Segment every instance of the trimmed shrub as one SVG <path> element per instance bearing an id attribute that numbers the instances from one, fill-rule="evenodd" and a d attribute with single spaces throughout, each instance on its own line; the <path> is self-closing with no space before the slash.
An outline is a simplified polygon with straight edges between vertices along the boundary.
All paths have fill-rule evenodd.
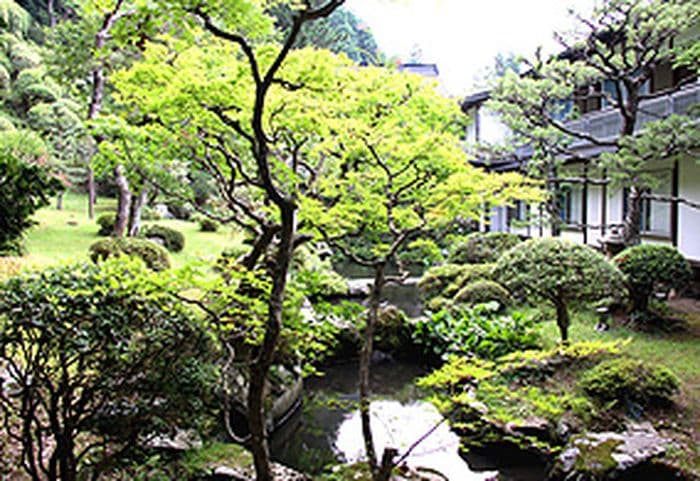
<path id="1" fill-rule="evenodd" d="M 509 305 L 512 300 L 509 292 L 500 284 L 494 281 L 482 279 L 470 282 L 458 291 L 455 297 L 455 302 L 469 305 L 478 304 L 494 301 L 498 302 L 503 307 Z"/>
<path id="2" fill-rule="evenodd" d="M 432 239 L 419 238 L 409 243 L 404 250 L 401 251 L 398 256 L 400 262 L 407 265 L 419 266 L 423 268 L 429 267 L 445 261 L 438 245 Z"/>
<path id="3" fill-rule="evenodd" d="M 2 131 L 0 135 L 0 255 L 22 255 L 22 238 L 26 230 L 37 223 L 32 216 L 41 208 L 49 204 L 51 197 L 63 188 L 62 183 L 52 175 L 51 170 L 42 161 L 48 153 L 43 141 L 34 131 Z"/>
<path id="4" fill-rule="evenodd" d="M 197 222 L 199 226 L 199 230 L 202 232 L 217 232 L 219 228 L 220 224 L 214 220 L 204 216 L 197 217 Z"/>
<path id="5" fill-rule="evenodd" d="M 404 312 L 394 306 L 391 305 L 381 308 L 378 314 L 374 340 L 376 349 L 393 354 L 410 354 L 410 347 L 412 343 L 412 335 L 411 327 Z"/>
<path id="6" fill-rule="evenodd" d="M 448 262 L 459 264 L 476 264 L 494 262 L 505 252 L 521 242 L 520 238 L 514 234 L 502 232 L 476 232 L 466 236 L 462 241 L 455 244 L 448 255 Z"/>
<path id="7" fill-rule="evenodd" d="M 491 279 L 494 264 L 475 264 L 469 265 L 445 264 L 443 265 L 434 267 L 425 272 L 418 283 L 419 288 L 425 297 L 429 299 L 438 296 L 444 296 L 449 297 L 454 295 L 463 287 L 469 283 L 478 280 L 487 279 Z"/>
<path id="8" fill-rule="evenodd" d="M 148 238 L 155 238 L 160 239 L 167 250 L 171 252 L 180 252 L 183 250 L 185 243 L 185 238 L 182 233 L 174 229 L 164 226 L 156 224 L 149 226 L 142 231 L 142 236 Z"/>
<path id="9" fill-rule="evenodd" d="M 576 301 L 594 301 L 610 300 L 624 291 L 624 281 L 622 273 L 600 253 L 587 246 L 560 239 L 532 239 L 518 245 L 507 252 L 499 259 L 494 271 L 495 280 L 499 282 L 512 293 L 523 299 L 534 302 L 540 300 L 551 303 L 556 310 L 557 322 L 561 335 L 562 341 L 567 341 L 570 321 L 568 309 L 569 304 Z"/>
<path id="10" fill-rule="evenodd" d="M 142 208 L 141 219 L 145 221 L 154 221 L 161 220 L 161 216 L 159 212 L 155 209 L 149 206 L 146 206 Z"/>
<path id="11" fill-rule="evenodd" d="M 672 402 L 672 397 L 679 391 L 679 381 L 674 374 L 664 367 L 660 366 L 650 365 L 640 360 L 625 358 L 618 358 L 604 361 L 588 371 L 580 378 L 579 386 L 590 396 L 606 403 L 613 402 L 624 405 L 633 402 L 642 406 L 667 405 Z"/>
<path id="12" fill-rule="evenodd" d="M 155 271 L 160 271 L 170 268 L 170 262 L 168 253 L 163 247 L 151 241 L 142 239 L 132 238 L 109 238 L 94 243 L 90 248 L 90 259 L 96 264 L 109 258 L 123 255 L 137 257 L 143 260 L 146 265 L 151 269 Z"/>
<path id="13" fill-rule="evenodd" d="M 149 272 L 141 262 L 119 258 L 97 266 L 86 263 L 55 268 L 16 277 L 0 284 L 0 360 L 3 366 L 12 363 L 12 369 L 3 371 L 3 415 L 22 413 L 22 420 L 32 426 L 41 426 L 40 432 L 24 432 L 16 447 L 23 459 L 39 451 L 36 472 L 46 472 L 57 463 L 69 464 L 80 458 L 85 439 L 108 440 L 111 450 L 92 450 L 89 474 L 97 479 L 107 477 L 105 470 L 133 459 L 130 455 L 134 440 L 167 432 L 172 425 L 184 430 L 203 427 L 213 401 L 217 378 L 214 349 L 210 335 L 198 320 L 196 313 L 175 296 L 185 286 Z M 18 433 L 15 423 L 3 423 L 1 429 L 4 440 Z M 71 472 L 65 469 L 52 479 L 67 479 Z M 72 479 L 83 479 L 88 469 L 82 469 Z"/>
<path id="14" fill-rule="evenodd" d="M 96 221 L 99 227 L 98 234 L 100 236 L 111 236 L 114 231 L 114 227 L 116 223 L 116 216 L 113 214 L 103 214 L 98 217 Z"/>
<path id="15" fill-rule="evenodd" d="M 613 261 L 625 275 L 626 281 L 629 288 L 633 304 L 633 310 L 637 312 L 647 312 L 649 304 L 649 299 L 655 289 L 662 288 L 669 290 L 673 288 L 682 288 L 692 279 L 692 269 L 687 261 L 678 250 L 670 246 L 647 244 L 642 244 L 626 249 L 614 257 Z"/>

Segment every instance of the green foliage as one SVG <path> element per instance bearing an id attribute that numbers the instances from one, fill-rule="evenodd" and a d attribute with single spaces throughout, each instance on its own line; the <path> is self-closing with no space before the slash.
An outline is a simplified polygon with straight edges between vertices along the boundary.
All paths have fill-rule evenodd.
<path id="1" fill-rule="evenodd" d="M 503 232 L 476 232 L 468 235 L 451 247 L 448 257 L 448 262 L 458 264 L 475 264 L 496 262 L 503 253 L 521 242 L 520 238 L 514 234 Z"/>
<path id="2" fill-rule="evenodd" d="M 219 223 L 216 221 L 205 216 L 199 216 L 195 219 L 198 224 L 201 232 L 217 232 L 219 228 Z"/>
<path id="3" fill-rule="evenodd" d="M 383 57 L 379 50 L 375 40 L 368 27 L 349 10 L 345 8 L 338 8 L 331 15 L 312 24 L 306 25 L 295 43 L 296 48 L 312 46 L 319 48 L 328 49 L 336 53 L 343 53 L 355 62 L 362 65 L 378 65 L 382 63 Z M 276 19 L 277 26 L 284 31 L 288 31 L 292 22 L 292 9 L 288 6 L 281 4 L 272 9 L 272 13 Z"/>
<path id="4" fill-rule="evenodd" d="M 410 348 L 412 344 L 412 328 L 405 313 L 394 306 L 389 305 L 381 309 L 378 314 L 375 329 L 375 336 L 374 340 L 376 348 L 382 351 L 398 355 L 410 355 Z"/>
<path id="5" fill-rule="evenodd" d="M 494 268 L 494 264 L 477 264 L 469 265 L 449 264 L 434 267 L 425 272 L 419 281 L 418 286 L 424 296 L 429 299 L 437 296 L 450 297 L 454 296 L 461 288 L 470 283 L 479 280 L 490 280 L 492 276 L 491 272 Z"/>
<path id="6" fill-rule="evenodd" d="M 167 250 L 161 246 L 151 241 L 137 238 L 108 238 L 94 243 L 90 247 L 90 258 L 95 264 L 113 257 L 130 256 L 140 258 L 151 269 L 155 271 L 167 270 L 170 266 L 170 261 Z"/>
<path id="7" fill-rule="evenodd" d="M 430 319 L 421 319 L 415 323 L 413 336 L 416 343 L 421 345 L 425 353 L 434 357 L 444 359 L 453 354 L 469 354 L 492 359 L 517 350 L 535 348 L 539 342 L 534 327 L 534 320 L 516 311 L 507 315 L 498 315 L 499 306 L 497 302 L 470 307 L 456 307 L 450 310 L 440 311 L 432 315 Z"/>
<path id="8" fill-rule="evenodd" d="M 624 274 L 634 302 L 634 309 L 638 311 L 645 311 L 648 305 L 649 298 L 655 290 L 663 288 L 667 291 L 673 288 L 677 289 L 686 287 L 688 282 L 692 279 L 692 270 L 688 262 L 677 249 L 669 246 L 649 244 L 642 244 L 625 249 L 612 260 Z"/>
<path id="9" fill-rule="evenodd" d="M 649 364 L 643 361 L 623 357 L 604 361 L 588 371 L 581 377 L 579 385 L 588 395 L 608 405 L 611 403 L 624 407 L 630 403 L 636 403 L 644 407 L 656 405 L 669 405 L 672 401 L 672 397 L 679 392 L 679 380 L 673 373 L 663 366 Z"/>
<path id="10" fill-rule="evenodd" d="M 149 206 L 144 206 L 142 211 L 141 218 L 144 221 L 154 221 L 161 220 L 161 215 L 153 208 Z"/>
<path id="11" fill-rule="evenodd" d="M 619 270 L 601 254 L 587 246 L 560 239 L 531 239 L 513 248 L 502 255 L 495 267 L 494 277 L 512 293 L 530 302 L 541 300 L 552 303 L 557 308 L 557 320 L 562 336 L 562 340 L 566 342 L 569 323 L 568 304 L 574 301 L 598 301 L 614 299 L 624 291 L 623 277 Z"/>
<path id="12" fill-rule="evenodd" d="M 14 367 L 4 375 L 13 390 L 0 393 L 0 409 L 6 420 L 21 415 L 27 424 L 4 423 L 5 434 L 19 437 L 25 454 L 40 451 L 48 454 L 22 466 L 32 474 L 47 469 L 48 463 L 58 461 L 60 478 L 75 478 L 70 469 L 99 477 L 99 470 L 114 465 L 138 450 L 140 436 L 171 433 L 174 426 L 183 429 L 195 426 L 206 414 L 215 372 L 210 361 L 212 347 L 208 337 L 190 310 L 175 297 L 182 287 L 172 276 L 153 274 L 138 260 L 114 259 L 98 265 L 78 264 L 15 277 L 0 285 L 0 357 Z M 113 450 L 99 449 L 103 443 L 112 446 Z M 84 447 L 88 450 L 85 457 L 78 455 Z M 118 453 L 116 459 L 110 459 L 111 452 Z M 30 410 L 23 409 L 29 404 L 35 406 Z"/>
<path id="13" fill-rule="evenodd" d="M 298 290 L 305 296 L 313 300 L 330 296 L 347 294 L 348 289 L 346 280 L 334 270 L 331 262 L 328 257 L 322 257 L 316 246 L 306 245 L 296 250 L 294 254 L 293 262 L 291 271 L 293 276 L 291 282 L 294 288 Z"/>
<path id="14" fill-rule="evenodd" d="M 528 350 L 514 352 L 501 357 L 502 366 L 502 372 L 521 375 L 535 374 L 539 376 L 543 373 L 548 374 L 557 369 L 568 368 L 577 369 L 590 366 L 610 357 L 619 355 L 625 346 L 629 344 L 629 340 L 608 342 L 600 341 L 586 341 L 562 345 L 549 349 Z"/>
<path id="15" fill-rule="evenodd" d="M 0 257 L 0 281 L 1 281 L 9 277 L 15 276 L 21 272 L 22 264 L 20 259 L 15 257 Z"/>
<path id="16" fill-rule="evenodd" d="M 405 265 L 414 265 L 422 267 L 429 267 L 443 262 L 444 258 L 438 245 L 431 239 L 423 238 L 419 238 L 409 243 L 406 247 L 397 257 L 399 262 Z"/>
<path id="17" fill-rule="evenodd" d="M 510 294 L 501 284 L 490 280 L 477 280 L 469 283 L 458 291 L 454 298 L 454 302 L 468 305 L 479 304 L 490 302 L 496 302 L 501 306 L 508 306 L 512 301 Z"/>
<path id="18" fill-rule="evenodd" d="M 513 377 L 506 364 L 469 357 L 451 356 L 443 366 L 418 381 L 418 386 L 436 391 L 433 400 L 441 411 L 451 414 L 454 427 L 460 430 L 462 437 L 468 444 L 477 445 L 491 441 L 498 443 L 511 442 L 523 448 L 532 448 L 551 453 L 556 451 L 561 440 L 557 438 L 555 427 L 565 415 L 575 419 L 585 420 L 589 418 L 592 407 L 589 401 L 584 397 L 553 386 L 541 386 L 529 382 L 521 384 L 513 381 Z M 519 433 L 516 427 L 531 424 L 533 419 L 546 421 L 544 438 L 533 438 L 524 431 Z"/>
<path id="19" fill-rule="evenodd" d="M 14 0 L 0 0 L 0 30 L 9 32 L 21 36 L 26 35 L 31 21 L 30 15 Z"/>
<path id="20" fill-rule="evenodd" d="M 179 464 L 185 472 L 188 477 L 206 475 L 210 474 L 212 468 L 218 467 L 224 465 L 235 467 L 242 467 L 250 465 L 252 461 L 250 454 L 243 447 L 236 444 L 228 443 L 213 443 L 202 446 L 201 448 L 189 450 L 185 453 Z"/>
<path id="21" fill-rule="evenodd" d="M 116 218 L 115 214 L 109 213 L 111 214 L 102 214 L 96 219 L 99 229 L 97 234 L 101 236 L 111 236 L 114 232 L 114 227 L 116 222 Z"/>
<path id="22" fill-rule="evenodd" d="M 155 238 L 160 240 L 168 251 L 173 252 L 178 252 L 182 251 L 185 245 L 185 238 L 182 233 L 174 229 L 164 226 L 156 224 L 152 224 L 141 231 L 142 236 L 150 239 Z"/>
<path id="23" fill-rule="evenodd" d="M 17 254 L 22 250 L 21 241 L 23 233 L 35 223 L 30 217 L 41 207 L 48 205 L 50 197 L 61 189 L 61 183 L 51 175 L 45 165 L 41 165 L 47 155 L 42 140 L 31 132 L 17 131 L 0 131 L 0 255 Z"/>

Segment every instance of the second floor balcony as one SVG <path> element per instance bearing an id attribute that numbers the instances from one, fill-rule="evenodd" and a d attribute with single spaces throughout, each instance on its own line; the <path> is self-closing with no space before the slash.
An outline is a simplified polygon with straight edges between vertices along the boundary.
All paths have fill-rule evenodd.
<path id="1" fill-rule="evenodd" d="M 666 94 L 660 93 L 658 97 L 641 102 L 640 109 L 634 130 L 640 130 L 647 123 L 669 117 L 671 114 L 687 115 L 693 105 L 700 104 L 700 81 L 696 81 L 676 91 Z M 578 119 L 566 123 L 567 127 L 575 132 L 587 134 L 601 141 L 613 140 L 619 135 L 622 127 L 622 117 L 617 109 L 610 107 L 605 109 L 584 114 Z M 584 139 L 577 139 L 571 144 L 572 148 L 581 149 L 591 146 L 591 142 Z"/>

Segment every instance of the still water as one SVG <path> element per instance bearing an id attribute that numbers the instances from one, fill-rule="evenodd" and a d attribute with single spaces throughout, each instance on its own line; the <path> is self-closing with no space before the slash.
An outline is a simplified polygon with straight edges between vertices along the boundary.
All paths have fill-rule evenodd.
<path id="1" fill-rule="evenodd" d="M 372 391 L 376 396 L 371 405 L 373 433 L 378 454 L 388 445 L 397 448 L 401 454 L 418 439 L 432 429 L 434 430 L 412 453 L 406 462 L 412 468 L 428 468 L 444 474 L 450 481 L 484 481 L 489 480 L 518 481 L 540 481 L 544 479 L 543 466 L 509 466 L 509 459 L 498 459 L 498 456 L 480 457 L 460 454 L 458 437 L 449 428 L 433 405 L 423 401 L 413 382 L 428 371 L 412 363 L 386 362 L 372 366 Z M 306 397 L 303 408 L 273 436 L 271 447 L 274 459 L 311 474 L 320 472 L 324 465 L 339 461 L 352 462 L 362 458 L 364 452 L 359 413 L 357 409 L 357 363 L 348 363 L 326 369 L 324 377 L 309 379 L 306 383 Z"/>

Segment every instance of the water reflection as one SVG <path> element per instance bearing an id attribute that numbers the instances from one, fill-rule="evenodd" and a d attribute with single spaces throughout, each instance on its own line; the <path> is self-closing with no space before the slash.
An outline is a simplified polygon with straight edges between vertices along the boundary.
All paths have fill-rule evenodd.
<path id="1" fill-rule="evenodd" d="M 307 396 L 301 411 L 272 437 L 271 448 L 276 460 L 311 474 L 318 474 L 326 465 L 339 461 L 355 461 L 363 458 L 364 452 L 357 402 L 357 364 L 350 363 L 326 369 L 326 376 L 307 380 L 306 385 Z M 375 365 L 372 369 L 372 390 L 377 396 L 371 405 L 373 431 L 378 454 L 387 445 L 397 448 L 402 453 L 419 438 L 440 422 L 441 416 L 431 403 L 423 402 L 414 384 L 415 379 L 427 373 L 423 367 L 409 363 L 392 362 Z M 482 481 L 496 479 L 507 481 L 539 481 L 544 479 L 542 466 L 511 467 L 508 459 L 495 457 L 460 456 L 459 439 L 449 428 L 447 423 L 442 423 L 429 437 L 414 450 L 408 461 L 409 466 L 429 468 L 444 473 L 451 481 Z"/>
<path id="2" fill-rule="evenodd" d="M 412 444 L 432 429 L 434 430 L 410 455 L 405 461 L 411 468 L 428 468 L 439 472 L 451 480 L 482 480 L 493 479 L 498 473 L 494 471 L 477 473 L 470 470 L 468 465 L 459 454 L 460 440 L 442 420 L 442 416 L 432 404 L 419 401 L 403 404 L 396 401 L 383 400 L 371 402 L 372 424 L 376 453 L 381 453 L 385 446 L 396 447 L 402 455 Z M 359 411 L 355 411 L 346 415 L 336 433 L 334 446 L 336 451 L 345 461 L 352 462 L 360 460 L 364 457 L 364 452 Z"/>

